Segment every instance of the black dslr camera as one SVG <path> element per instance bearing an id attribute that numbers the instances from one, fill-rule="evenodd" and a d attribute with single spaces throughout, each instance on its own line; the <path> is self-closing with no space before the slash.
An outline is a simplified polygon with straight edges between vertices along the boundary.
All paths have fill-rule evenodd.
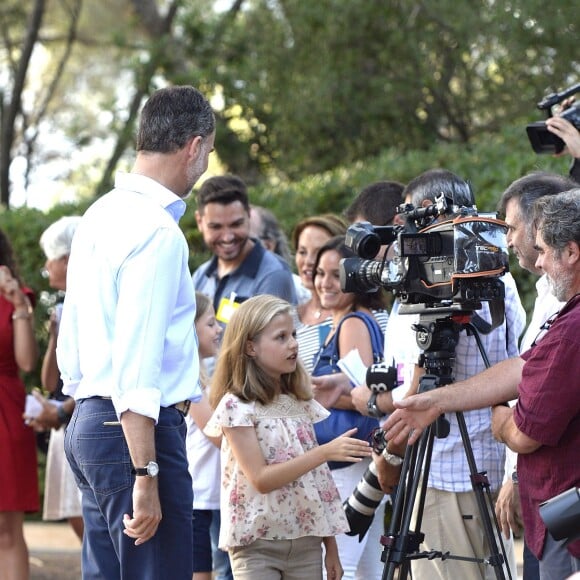
<path id="1" fill-rule="evenodd" d="M 563 540 L 567 544 L 580 538 L 580 489 L 574 487 L 541 504 L 539 509 L 540 515 L 551 535 L 558 541 Z"/>
<path id="2" fill-rule="evenodd" d="M 559 153 L 563 151 L 565 144 L 561 139 L 547 129 L 545 121 L 539 121 L 527 125 L 526 130 L 532 147 L 535 152 L 539 154 L 552 153 Z M 552 108 L 576 93 L 580 92 L 580 83 L 579 83 L 561 92 L 549 95 L 536 105 L 538 108 L 546 113 L 546 119 L 553 116 Z M 560 116 L 570 122 L 576 129 L 580 131 L 580 103 L 575 103 L 560 113 Z"/>

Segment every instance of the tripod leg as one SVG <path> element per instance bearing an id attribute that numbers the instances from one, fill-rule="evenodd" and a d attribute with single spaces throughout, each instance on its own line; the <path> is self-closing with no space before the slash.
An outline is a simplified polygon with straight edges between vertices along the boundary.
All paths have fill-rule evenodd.
<path id="1" fill-rule="evenodd" d="M 410 561 L 407 554 L 417 552 L 424 536 L 420 531 L 420 517 L 417 522 L 415 531 L 410 531 L 410 526 L 414 505 L 418 500 L 421 512 L 425 501 L 426 485 L 432 452 L 434 432 L 430 426 L 424 432 L 416 443 L 407 447 L 404 459 L 390 526 L 386 536 L 381 538 L 381 543 L 385 546 L 382 559 L 385 563 L 382 580 L 392 580 L 395 576 L 395 571 L 399 571 L 398 579 L 406 579 L 410 572 Z M 417 500 L 417 495 L 422 472 L 424 482 Z"/>
<path id="2" fill-rule="evenodd" d="M 505 580 L 506 577 L 504 571 L 503 564 L 506 563 L 506 568 L 509 579 L 512 580 L 511 572 L 507 563 L 506 551 L 501 538 L 501 532 L 496 518 L 488 480 L 486 474 L 478 472 L 469 437 L 467 427 L 463 413 L 459 412 L 456 415 L 465 453 L 469 467 L 474 491 L 484 529 L 485 536 L 490 550 L 489 564 L 494 567 L 495 575 L 498 580 Z M 502 552 L 500 555 L 498 547 L 498 540 L 501 546 Z M 492 523 L 492 516 L 495 527 L 495 532 Z"/>

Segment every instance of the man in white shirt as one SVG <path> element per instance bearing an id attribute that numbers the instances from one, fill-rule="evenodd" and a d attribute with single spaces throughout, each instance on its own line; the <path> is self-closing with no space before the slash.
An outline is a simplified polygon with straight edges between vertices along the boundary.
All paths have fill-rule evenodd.
<path id="1" fill-rule="evenodd" d="M 83 496 L 84 538 L 82 552 L 83 578 L 192 579 L 192 489 L 185 449 L 185 415 L 189 401 L 199 400 L 197 341 L 194 328 L 195 298 L 188 265 L 189 248 L 177 222 L 186 209 L 184 199 L 207 168 L 209 153 L 214 149 L 215 119 L 209 102 L 192 86 L 163 88 L 152 95 L 143 108 L 137 138 L 137 157 L 131 173 L 117 173 L 114 189 L 90 206 L 76 230 L 68 265 L 67 290 L 56 352 L 66 394 L 75 397 L 76 407 L 65 436 L 65 450 Z"/>

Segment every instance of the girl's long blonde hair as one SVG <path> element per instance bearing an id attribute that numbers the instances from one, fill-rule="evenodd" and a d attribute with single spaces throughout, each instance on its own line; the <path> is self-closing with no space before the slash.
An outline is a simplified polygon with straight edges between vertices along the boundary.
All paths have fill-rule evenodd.
<path id="1" fill-rule="evenodd" d="M 272 380 L 252 358 L 246 354 L 246 347 L 249 340 L 255 340 L 271 321 L 280 314 L 292 314 L 292 306 L 286 301 L 272 295 L 261 295 L 253 297 L 242 303 L 232 316 L 225 331 L 216 368 L 211 381 L 210 403 L 214 409 L 226 393 L 233 393 L 245 402 L 256 401 L 265 404 L 272 402 L 276 395 L 276 391 L 272 386 Z M 298 359 L 296 370 L 282 376 L 282 392 L 293 395 L 299 400 L 308 400 L 312 398 L 310 377 Z"/>

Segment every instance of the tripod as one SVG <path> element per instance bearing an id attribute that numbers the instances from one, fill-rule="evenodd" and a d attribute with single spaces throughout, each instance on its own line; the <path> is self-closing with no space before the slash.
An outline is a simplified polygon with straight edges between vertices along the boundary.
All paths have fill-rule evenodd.
<path id="1" fill-rule="evenodd" d="M 399 572 L 397 578 L 406 579 L 410 571 L 410 560 L 423 558 L 432 559 L 436 558 L 468 561 L 491 564 L 498 580 L 505 580 L 503 565 L 506 559 L 505 549 L 501 543 L 502 555 L 499 552 L 490 514 L 493 514 L 494 523 L 499 537 L 499 528 L 493 507 L 489 482 L 485 472 L 478 472 L 463 413 L 457 412 L 456 416 L 485 536 L 491 551 L 489 558 L 485 560 L 435 551 L 419 552 L 419 547 L 425 536 L 420 530 L 423 514 L 433 447 L 434 437 L 445 438 L 449 434 L 450 424 L 442 415 L 423 432 L 417 442 L 407 447 L 404 458 L 390 525 L 386 536 L 381 536 L 381 543 L 384 547 L 381 558 L 385 563 L 382 580 L 393 580 L 395 572 Z M 455 350 L 461 329 L 466 329 L 475 337 L 480 352 L 487 367 L 489 362 L 477 330 L 471 321 L 472 311 L 450 309 L 433 314 L 421 314 L 419 324 L 414 326 L 417 342 L 424 351 L 419 364 L 427 371 L 420 380 L 418 392 L 424 392 L 450 384 L 454 380 Z M 414 507 L 417 501 L 415 530 L 410 529 Z M 417 497 L 422 473 L 421 494 Z M 439 316 L 445 311 L 446 317 Z M 510 580 L 512 575 L 507 567 Z"/>

